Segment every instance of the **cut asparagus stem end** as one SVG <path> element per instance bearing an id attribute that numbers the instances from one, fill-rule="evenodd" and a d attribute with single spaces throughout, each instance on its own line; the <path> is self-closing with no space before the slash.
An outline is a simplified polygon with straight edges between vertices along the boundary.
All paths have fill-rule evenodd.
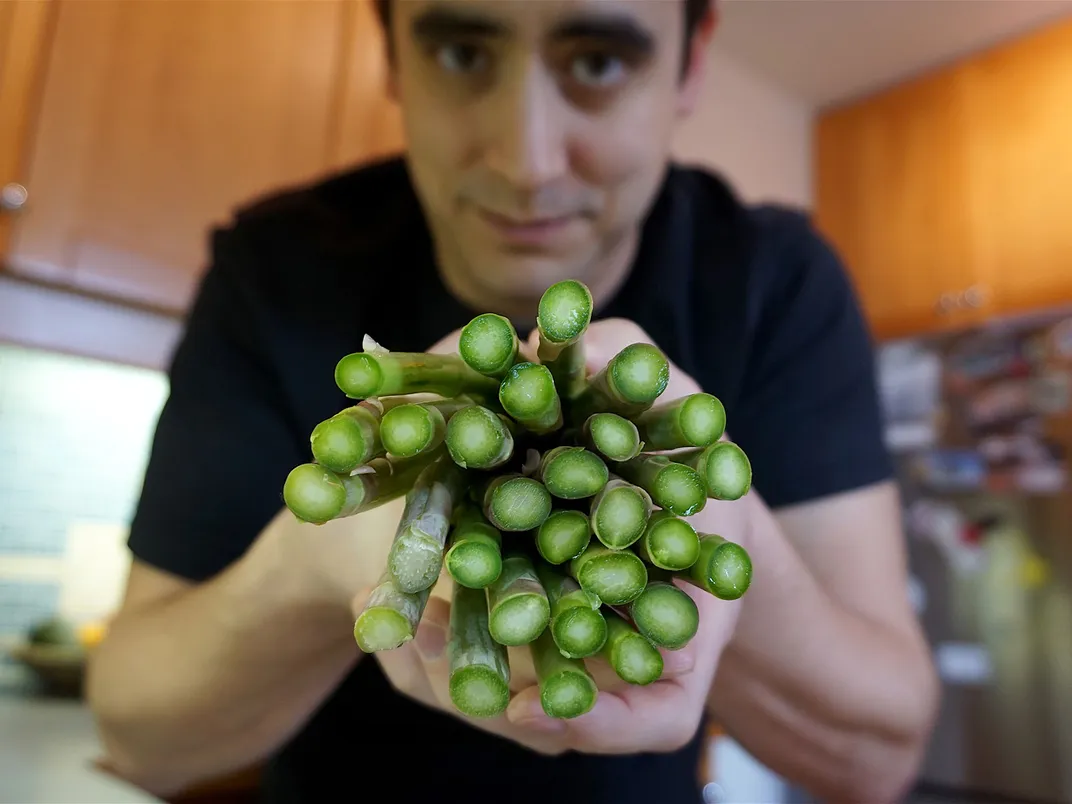
<path id="1" fill-rule="evenodd" d="M 700 556 L 692 566 L 678 575 L 722 600 L 734 600 L 740 598 L 749 588 L 752 577 L 752 565 L 750 557 L 744 548 L 715 534 L 700 534 Z"/>
<path id="2" fill-rule="evenodd" d="M 442 414 L 438 410 L 419 404 L 403 404 L 390 410 L 383 416 L 380 429 L 381 439 L 389 454 L 401 457 L 413 457 L 442 443 L 445 432 L 446 423 Z"/>
<path id="3" fill-rule="evenodd" d="M 648 582 L 647 568 L 643 561 L 630 550 L 612 550 L 593 543 L 582 554 L 570 562 L 570 573 L 583 589 L 597 596 L 607 605 L 624 605 L 633 601 L 642 593 Z"/>
<path id="4" fill-rule="evenodd" d="M 336 366 L 335 377 L 338 387 L 349 397 L 355 399 L 365 399 L 379 395 L 384 379 L 375 356 L 362 352 L 345 355 Z"/>
<path id="5" fill-rule="evenodd" d="M 591 528 L 588 516 L 582 512 L 570 510 L 558 510 L 551 513 L 538 529 L 536 537 L 536 546 L 541 557 L 550 564 L 559 565 L 571 560 L 581 554 L 590 543 L 591 535 Z"/>
<path id="6" fill-rule="evenodd" d="M 605 613 L 608 630 L 608 636 L 601 653 L 620 678 L 628 683 L 641 686 L 651 684 L 661 677 L 664 667 L 664 661 L 658 649 L 625 620 L 609 608 Z"/>
<path id="7" fill-rule="evenodd" d="M 697 606 L 690 596 L 672 583 L 653 580 L 630 606 L 630 614 L 638 631 L 656 645 L 673 650 L 683 648 L 697 633 L 699 622 L 699 614 Z"/>
<path id="8" fill-rule="evenodd" d="M 445 561 L 448 572 L 453 580 L 461 586 L 476 589 L 482 589 L 496 580 L 501 572 L 502 563 L 500 550 L 497 545 L 471 540 L 467 540 L 453 545 L 446 554 Z"/>
<path id="9" fill-rule="evenodd" d="M 428 353 L 374 352 L 363 351 L 346 355 L 336 364 L 335 375 L 336 383 L 346 396 L 355 399 L 421 393 L 437 394 L 446 397 L 455 397 L 462 394 L 473 393 L 484 395 L 495 393 L 498 382 L 473 370 L 459 356 Z"/>
<path id="10" fill-rule="evenodd" d="M 708 448 L 708 452 L 705 459 L 705 477 L 708 495 L 712 498 L 720 500 L 738 500 L 751 489 L 752 473 L 750 462 L 743 450 L 733 442 L 720 442 Z"/>
<path id="11" fill-rule="evenodd" d="M 637 426 L 631 421 L 614 413 L 595 413 L 586 420 L 584 427 L 587 439 L 597 452 L 613 462 L 626 461 L 638 455 L 643 447 Z"/>
<path id="12" fill-rule="evenodd" d="M 624 402 L 640 405 L 652 404 L 665 390 L 669 381 L 669 363 L 664 354 L 652 344 L 637 343 L 626 347 L 613 358 L 607 368 L 609 382 L 616 395 Z"/>
<path id="13" fill-rule="evenodd" d="M 517 364 L 510 368 L 503 378 L 499 391 L 500 403 L 508 414 L 528 429 L 539 434 L 550 432 L 561 426 L 562 422 L 561 402 L 549 369 L 543 365 L 528 362 Z"/>
<path id="14" fill-rule="evenodd" d="M 688 522 L 666 511 L 657 511 L 652 515 L 641 542 L 641 555 L 650 563 L 659 568 L 670 571 L 684 570 L 692 566 L 698 560 L 700 553 L 700 541 L 695 528 Z"/>
<path id="15" fill-rule="evenodd" d="M 501 476 L 491 483 L 487 496 L 487 515 L 492 524 L 501 530 L 517 532 L 537 529 L 551 513 L 552 499 L 546 488 L 538 481 L 532 478 L 521 476 Z"/>
<path id="16" fill-rule="evenodd" d="M 623 549 L 633 544 L 643 535 L 652 511 L 652 500 L 644 490 L 620 480 L 613 480 L 593 500 L 590 517 L 592 529 L 599 541 L 610 549 Z"/>
<path id="17" fill-rule="evenodd" d="M 606 621 L 599 609 L 599 599 L 595 597 L 596 607 L 584 606 L 572 606 L 567 608 L 558 616 L 553 619 L 551 626 L 553 638 L 561 653 L 570 658 L 580 659 L 596 654 L 602 647 L 605 642 L 607 634 Z"/>
<path id="18" fill-rule="evenodd" d="M 589 289 L 582 283 L 575 280 L 566 280 L 551 285 L 542 295 L 537 314 L 537 325 L 541 335 L 549 344 L 560 345 L 573 342 L 582 335 L 590 323 L 593 310 L 593 298 Z"/>
<path id="19" fill-rule="evenodd" d="M 530 643 L 546 628 L 550 616 L 549 605 L 546 597 L 535 593 L 517 595 L 499 604 L 491 614 L 491 631 L 496 641 L 505 646 L 520 646 Z"/>
<path id="20" fill-rule="evenodd" d="M 598 455 L 581 447 L 560 446 L 552 449 L 545 453 L 540 469 L 542 480 L 549 493 L 558 498 L 572 500 L 588 498 L 598 493 L 607 484 L 609 477 L 609 471 L 605 463 Z"/>
<path id="21" fill-rule="evenodd" d="M 691 516 L 702 510 L 706 505 L 708 488 L 700 474 L 690 467 L 669 461 L 658 473 L 649 491 L 655 504 L 668 511 L 679 516 Z"/>
<path id="22" fill-rule="evenodd" d="M 427 590 L 414 594 L 408 594 L 401 591 L 386 572 L 367 601 L 354 626 L 354 637 L 361 650 L 367 653 L 394 649 L 413 639 L 424 611 L 429 594 Z"/>
<path id="23" fill-rule="evenodd" d="M 340 516 L 345 510 L 359 504 L 365 492 L 361 477 L 354 478 L 334 472 L 318 464 L 308 463 L 297 466 L 291 470 L 284 484 L 283 495 L 285 504 L 298 519 L 313 524 L 322 524 Z"/>
<path id="24" fill-rule="evenodd" d="M 704 393 L 695 393 L 686 398 L 681 407 L 678 421 L 685 443 L 679 446 L 707 447 L 718 441 L 725 431 L 726 419 L 726 411 L 721 401 L 715 396 Z"/>
<path id="25" fill-rule="evenodd" d="M 472 469 L 492 469 L 502 465 L 512 457 L 514 446 L 513 437 L 507 425 L 499 415 L 484 406 L 473 406 L 455 413 L 448 423 L 445 437 L 448 450 L 453 460 L 460 466 Z"/>
<path id="26" fill-rule="evenodd" d="M 515 362 L 518 350 L 518 339 L 515 328 L 507 318 L 493 313 L 486 313 L 475 317 L 462 330 L 459 342 L 459 353 L 463 360 L 474 370 L 486 376 L 500 378 Z"/>
<path id="27" fill-rule="evenodd" d="M 506 648 L 495 641 L 490 635 L 487 598 L 483 591 L 459 587 L 454 588 L 450 619 L 450 636 L 447 653 L 450 667 L 449 692 L 452 702 L 459 711 L 471 717 L 494 717 L 505 711 L 510 699 L 509 687 L 510 671 Z"/>
<path id="28" fill-rule="evenodd" d="M 335 472 L 347 473 L 383 453 L 379 438 L 379 417 L 359 405 L 345 410 L 318 424 L 312 432 L 310 439 L 311 450 L 315 462 Z"/>
<path id="29" fill-rule="evenodd" d="M 596 684 L 581 660 L 567 658 L 561 655 L 548 628 L 532 643 L 530 649 L 538 680 L 542 708 L 549 717 L 564 719 L 577 717 L 591 710 L 595 703 L 598 693 Z"/>

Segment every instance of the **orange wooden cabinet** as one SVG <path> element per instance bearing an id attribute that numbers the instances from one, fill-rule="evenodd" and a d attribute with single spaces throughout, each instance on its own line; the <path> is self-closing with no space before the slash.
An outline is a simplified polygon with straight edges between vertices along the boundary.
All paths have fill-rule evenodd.
<path id="1" fill-rule="evenodd" d="M 160 3 L 149 0 L 19 0 L 0 4 L 0 66 L 18 65 L 17 73 L 0 72 L 0 186 L 22 185 L 26 192 L 21 208 L 4 212 L 0 258 L 9 272 L 35 280 L 178 314 L 187 308 L 206 263 L 207 229 L 228 217 L 234 206 L 259 195 L 402 147 L 398 112 L 387 97 L 382 64 L 382 37 L 368 0 L 298 0 L 279 4 L 224 0 Z M 15 45 L 3 33 L 17 26 L 35 38 L 14 33 Z M 7 93 L 19 102 L 9 106 Z"/>
<path id="2" fill-rule="evenodd" d="M 846 260 L 875 334 L 883 339 L 948 330 L 992 318 L 1072 303 L 1072 229 L 1067 222 L 1072 192 L 1072 21 L 1050 26 L 862 100 L 819 114 L 815 140 L 815 221 Z"/>

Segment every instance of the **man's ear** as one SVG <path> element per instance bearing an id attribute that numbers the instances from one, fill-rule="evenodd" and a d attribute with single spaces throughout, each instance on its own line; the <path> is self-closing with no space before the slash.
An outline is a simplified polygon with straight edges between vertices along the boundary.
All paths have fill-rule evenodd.
<path id="1" fill-rule="evenodd" d="M 687 117 L 694 111 L 706 74 L 709 49 L 719 23 L 719 0 L 713 0 L 708 9 L 697 25 L 688 44 L 688 55 L 678 95 L 678 118 Z"/>

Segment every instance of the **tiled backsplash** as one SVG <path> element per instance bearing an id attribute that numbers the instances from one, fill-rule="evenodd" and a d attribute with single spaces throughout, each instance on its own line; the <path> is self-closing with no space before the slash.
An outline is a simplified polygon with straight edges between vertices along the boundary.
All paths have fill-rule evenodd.
<path id="1" fill-rule="evenodd" d="M 0 643 L 22 636 L 30 625 L 56 612 L 63 595 L 69 532 L 99 533 L 101 554 L 114 547 L 114 529 L 125 527 L 133 513 L 157 418 L 168 391 L 166 376 L 158 372 L 0 344 Z M 101 599 L 113 597 L 116 573 L 102 571 Z M 77 559 L 83 572 L 92 574 L 94 566 L 86 566 L 84 542 Z"/>

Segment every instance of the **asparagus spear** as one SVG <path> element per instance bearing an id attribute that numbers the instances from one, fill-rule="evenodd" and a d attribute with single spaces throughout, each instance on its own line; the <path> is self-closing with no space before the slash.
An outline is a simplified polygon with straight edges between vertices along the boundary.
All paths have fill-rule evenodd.
<path id="1" fill-rule="evenodd" d="M 459 355 L 469 367 L 485 376 L 500 379 L 516 361 L 519 347 L 517 332 L 511 322 L 503 316 L 491 313 L 485 313 L 475 317 L 462 329 L 459 342 Z"/>
<path id="2" fill-rule="evenodd" d="M 648 582 L 648 571 L 643 561 L 630 550 L 612 550 L 602 545 L 590 544 L 586 550 L 569 563 L 569 573 L 583 589 L 596 595 L 607 605 L 624 605 L 632 602 L 642 593 Z"/>
<path id="3" fill-rule="evenodd" d="M 566 719 L 579 716 L 591 710 L 595 703 L 598 693 L 596 684 L 581 660 L 568 658 L 562 655 L 554 642 L 550 629 L 546 629 L 529 646 L 539 685 L 542 708 L 549 717 Z"/>
<path id="4" fill-rule="evenodd" d="M 651 497 L 645 490 L 620 478 L 612 477 L 598 494 L 591 500 L 590 519 L 593 531 L 598 540 L 611 549 L 623 549 L 635 543 L 644 533 L 653 508 Z"/>
<path id="5" fill-rule="evenodd" d="M 314 524 L 322 524 L 331 520 L 361 513 L 404 495 L 420 473 L 435 456 L 430 454 L 408 459 L 376 458 L 360 468 L 353 475 L 336 472 L 314 463 L 302 464 L 291 470 L 284 484 L 283 495 L 285 504 L 299 520 Z"/>
<path id="6" fill-rule="evenodd" d="M 401 404 L 385 413 L 380 424 L 380 438 L 388 453 L 400 457 L 411 457 L 438 447 L 444 441 L 448 422 L 456 413 L 473 405 L 472 401 L 464 397 L 420 403 Z"/>
<path id="7" fill-rule="evenodd" d="M 608 607 L 605 611 L 605 617 L 608 629 L 608 636 L 600 654 L 611 666 L 619 677 L 628 683 L 642 686 L 650 684 L 659 679 L 662 675 L 664 664 L 662 656 L 655 646 L 644 637 L 626 620 Z"/>
<path id="8" fill-rule="evenodd" d="M 532 561 L 522 553 L 514 552 L 503 559 L 501 572 L 498 578 L 486 588 L 490 614 L 489 627 L 493 638 L 502 645 L 517 646 L 532 642 L 546 627 L 550 618 L 550 605 L 547 595 L 536 574 Z"/>
<path id="9" fill-rule="evenodd" d="M 688 594 L 667 580 L 650 580 L 643 592 L 629 605 L 629 613 L 638 631 L 655 645 L 674 650 L 682 648 L 695 636 L 699 625 L 699 613 L 696 604 Z"/>
<path id="10" fill-rule="evenodd" d="M 582 438 L 585 444 L 593 450 L 612 462 L 626 461 L 639 455 L 644 446 L 637 427 L 632 421 L 613 413 L 596 413 L 586 419 L 582 428 Z"/>
<path id="11" fill-rule="evenodd" d="M 582 512 L 571 510 L 557 510 L 552 512 L 539 527 L 536 536 L 536 546 L 541 557 L 550 564 L 559 565 L 571 560 L 582 553 L 590 543 L 591 527 L 588 516 Z"/>
<path id="12" fill-rule="evenodd" d="M 700 534 L 700 554 L 696 562 L 686 570 L 675 574 L 675 576 L 690 582 L 723 600 L 734 600 L 740 598 L 750 586 L 752 577 L 752 565 L 750 557 L 745 549 L 739 545 L 715 534 Z"/>
<path id="13" fill-rule="evenodd" d="M 448 397 L 471 393 L 487 396 L 494 395 L 498 384 L 495 379 L 487 377 L 469 367 L 459 356 L 414 352 L 390 352 L 371 342 L 366 345 L 366 351 L 352 353 L 345 356 L 337 363 L 335 374 L 336 384 L 348 398 L 355 399 L 426 392 Z"/>
<path id="14" fill-rule="evenodd" d="M 609 478 L 609 471 L 605 463 L 598 455 L 581 447 L 567 446 L 559 446 L 546 451 L 541 459 L 536 476 L 545 486 L 550 494 L 561 499 L 575 500 L 591 497 L 603 489 Z"/>
<path id="15" fill-rule="evenodd" d="M 708 497 L 719 500 L 738 500 L 749 491 L 752 481 L 752 472 L 749 458 L 738 445 L 732 442 L 722 441 L 703 449 L 688 450 L 669 456 L 675 461 L 694 469 L 704 478 Z"/>
<path id="16" fill-rule="evenodd" d="M 536 568 L 538 576 L 547 594 L 551 609 L 550 629 L 555 643 L 563 655 L 569 658 L 580 659 L 597 653 L 603 645 L 607 635 L 606 622 L 600 610 L 602 603 L 597 596 L 582 589 L 574 579 L 557 571 L 548 565 L 540 563 Z"/>
<path id="17" fill-rule="evenodd" d="M 506 647 L 495 641 L 490 635 L 487 597 L 483 591 L 456 585 L 453 590 L 448 647 L 448 659 L 450 668 L 449 691 L 452 702 L 461 713 L 471 717 L 493 717 L 503 713 L 510 700 L 509 684 L 510 671 Z"/>
<path id="18" fill-rule="evenodd" d="M 726 411 L 720 400 L 715 396 L 705 393 L 695 393 L 683 398 L 655 406 L 636 417 L 635 421 L 641 437 L 650 451 L 669 450 L 687 447 L 707 447 L 715 443 L 724 433 L 726 422 Z"/>
<path id="19" fill-rule="evenodd" d="M 445 557 L 445 563 L 449 574 L 456 584 L 475 589 L 482 589 L 498 578 L 502 568 L 501 547 L 501 535 L 475 507 L 465 506 L 459 515 L 450 535 L 450 542 Z"/>
<path id="20" fill-rule="evenodd" d="M 649 409 L 665 390 L 669 381 L 669 362 L 663 353 L 654 345 L 643 343 L 637 343 L 627 346 L 611 359 L 607 366 L 589 379 L 585 388 L 573 401 L 572 408 L 573 416 L 580 422 L 597 412 L 611 412 L 626 417 L 634 417 Z"/>
<path id="21" fill-rule="evenodd" d="M 643 453 L 628 461 L 614 465 L 615 472 L 625 479 L 648 492 L 655 504 L 664 509 L 680 516 L 690 516 L 699 512 L 705 507 L 707 499 L 707 487 L 701 474 L 689 466 L 673 461 L 668 456 Z"/>
<path id="22" fill-rule="evenodd" d="M 312 432 L 310 439 L 311 451 L 315 462 L 334 472 L 347 473 L 377 457 L 382 457 L 386 451 L 380 440 L 381 408 L 366 401 L 343 410 L 318 424 Z"/>
<path id="23" fill-rule="evenodd" d="M 672 571 L 684 570 L 692 566 L 700 556 L 700 540 L 695 528 L 688 522 L 665 510 L 657 510 L 652 514 L 644 534 L 638 543 L 636 551 L 640 557 L 655 567 Z"/>
<path id="24" fill-rule="evenodd" d="M 552 507 L 552 499 L 546 488 L 538 481 L 518 473 L 507 473 L 493 478 L 488 482 L 483 497 L 483 510 L 490 523 L 501 531 L 525 531 L 537 529 L 549 515 Z"/>
<path id="25" fill-rule="evenodd" d="M 488 470 L 496 468 L 507 462 L 513 456 L 514 442 L 511 421 L 486 407 L 473 405 L 458 412 L 448 421 L 445 438 L 448 450 L 453 460 L 464 468 Z"/>
<path id="26" fill-rule="evenodd" d="M 555 284 L 548 288 L 542 296 L 537 315 L 537 325 L 539 333 L 538 358 L 550 371 L 561 396 L 568 400 L 580 395 L 585 386 L 586 371 L 583 336 L 591 320 L 594 304 L 591 293 L 585 285 L 574 280 L 567 280 Z"/>
<path id="27" fill-rule="evenodd" d="M 404 592 L 414 593 L 434 585 L 442 569 L 446 543 L 453 511 L 466 490 L 464 472 L 446 456 L 442 456 L 421 473 L 407 494 L 405 507 L 389 552 L 388 567 L 399 589 Z"/>
<path id="28" fill-rule="evenodd" d="M 505 375 L 499 389 L 499 401 L 505 411 L 522 426 L 536 434 L 547 434 L 561 427 L 563 422 L 561 402 L 552 375 L 546 366 L 529 362 L 522 362 L 511 367 Z"/>
<path id="29" fill-rule="evenodd" d="M 424 611 L 431 589 L 425 589 L 416 593 L 406 593 L 400 590 L 389 572 L 385 571 L 355 622 L 354 637 L 361 650 L 367 653 L 394 649 L 413 639 Z"/>

